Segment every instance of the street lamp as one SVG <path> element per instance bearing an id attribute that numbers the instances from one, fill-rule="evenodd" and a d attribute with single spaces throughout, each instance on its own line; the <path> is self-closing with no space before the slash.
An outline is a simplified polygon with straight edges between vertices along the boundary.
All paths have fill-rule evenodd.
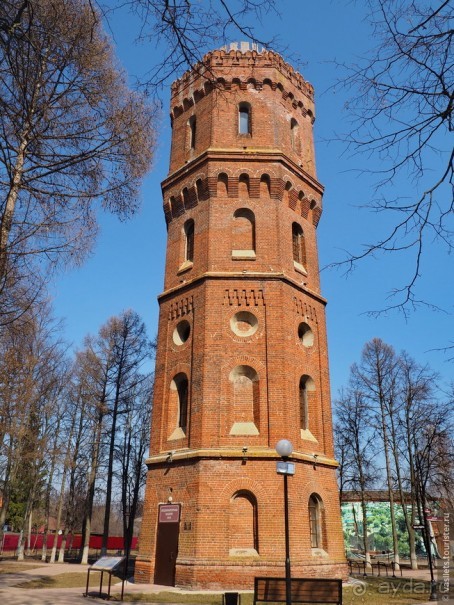
<path id="1" fill-rule="evenodd" d="M 427 496 L 426 489 L 426 485 L 423 479 L 424 476 L 428 477 L 429 469 L 426 464 L 425 470 L 422 465 L 424 458 L 427 460 L 427 454 L 423 451 L 416 450 L 416 443 L 415 445 L 415 460 L 417 473 L 416 477 L 417 481 L 417 489 L 419 490 L 422 509 L 422 519 L 424 528 L 423 533 L 423 537 L 427 553 L 431 582 L 429 601 L 438 601 L 437 588 L 437 584 L 434 577 L 434 569 L 431 545 L 431 533 L 429 523 L 428 515 L 430 511 L 426 507 Z"/>
<path id="2" fill-rule="evenodd" d="M 294 475 L 295 469 L 294 463 L 288 462 L 288 459 L 291 455 L 293 451 L 293 447 L 290 441 L 283 439 L 276 444 L 276 450 L 283 460 L 277 462 L 277 473 L 283 475 L 284 479 L 284 509 L 285 531 L 285 552 L 286 556 L 285 563 L 286 595 L 286 605 L 291 605 L 291 570 L 290 557 L 289 534 L 289 521 L 288 498 L 288 488 L 287 479 L 288 475 Z"/>
<path id="3" fill-rule="evenodd" d="M 130 529 L 130 522 L 131 510 L 129 505 L 126 505 L 124 511 L 124 542 L 125 556 L 124 571 L 122 583 L 121 594 L 121 600 L 123 600 L 125 580 L 127 582 L 129 564 L 130 552 L 130 546 L 131 548 L 130 540 L 132 537 Z"/>
<path id="4" fill-rule="evenodd" d="M 432 546 L 431 533 L 430 529 L 428 516 L 430 513 L 428 509 L 426 509 L 425 502 L 423 500 L 423 513 L 425 544 L 427 552 L 430 573 L 431 581 L 431 585 L 430 592 L 429 601 L 438 601 L 437 584 L 434 578 L 434 569 L 432 554 Z"/>

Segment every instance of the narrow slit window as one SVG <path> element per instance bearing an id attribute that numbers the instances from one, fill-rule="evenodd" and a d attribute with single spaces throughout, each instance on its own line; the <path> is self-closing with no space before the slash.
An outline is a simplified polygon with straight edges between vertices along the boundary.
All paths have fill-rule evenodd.
<path id="1" fill-rule="evenodd" d="M 193 116 L 189 119 L 188 123 L 189 129 L 189 148 L 191 149 L 195 149 L 196 141 L 196 118 L 197 117 Z"/>
<path id="2" fill-rule="evenodd" d="M 185 237 L 185 262 L 194 262 L 194 221 L 190 220 L 185 223 L 184 229 Z"/>
<path id="3" fill-rule="evenodd" d="M 310 536 L 311 548 L 321 548 L 321 506 L 320 502 L 315 495 L 312 495 L 309 500 L 309 518 Z"/>
<path id="4" fill-rule="evenodd" d="M 299 387 L 300 416 L 300 425 L 302 430 L 307 430 L 309 427 L 308 397 L 307 381 L 307 377 L 301 377 Z"/>
<path id="5" fill-rule="evenodd" d="M 293 258 L 294 262 L 304 267 L 306 264 L 306 252 L 304 235 L 303 231 L 301 227 L 298 223 L 293 223 L 292 228 L 292 238 Z"/>
<path id="6" fill-rule="evenodd" d="M 291 144 L 292 148 L 294 151 L 298 151 L 297 147 L 298 141 L 298 123 L 293 117 L 291 120 Z"/>
<path id="7" fill-rule="evenodd" d="M 177 383 L 178 400 L 179 406 L 179 420 L 178 425 L 185 433 L 187 428 L 188 406 L 188 380 L 184 375 Z"/>
<path id="8" fill-rule="evenodd" d="M 247 104 L 241 104 L 239 107 L 239 134 L 251 134 L 251 117 L 250 106 Z"/>

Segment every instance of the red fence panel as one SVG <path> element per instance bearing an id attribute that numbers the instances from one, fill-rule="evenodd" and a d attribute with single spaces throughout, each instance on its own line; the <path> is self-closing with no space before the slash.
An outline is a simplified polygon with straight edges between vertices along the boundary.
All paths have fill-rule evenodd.
<path id="1" fill-rule="evenodd" d="M 3 536 L 3 540 L 0 546 L 0 552 L 15 552 L 18 546 L 20 533 L 5 532 Z M 30 548 L 33 552 L 42 550 L 44 539 L 44 534 L 32 534 L 31 539 L 31 544 L 26 543 L 25 548 Z M 107 546 L 108 550 L 123 550 L 124 546 L 124 541 L 122 536 L 109 536 Z M 67 535 L 66 548 L 71 548 L 76 550 L 80 548 L 82 543 L 82 538 L 81 534 Z M 98 534 L 91 535 L 89 544 L 91 549 L 100 550 L 102 543 L 102 536 Z M 47 548 L 51 550 L 56 535 L 51 533 L 47 535 Z M 133 550 L 137 548 L 138 541 L 138 537 L 133 537 L 131 547 Z M 57 544 L 57 548 L 60 548 L 63 539 L 63 535 L 58 535 Z"/>

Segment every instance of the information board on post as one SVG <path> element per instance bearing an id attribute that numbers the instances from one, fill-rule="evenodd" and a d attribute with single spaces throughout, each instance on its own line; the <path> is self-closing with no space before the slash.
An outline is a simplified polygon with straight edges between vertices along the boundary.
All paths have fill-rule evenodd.
<path id="1" fill-rule="evenodd" d="M 90 569 L 102 571 L 107 571 L 112 572 L 126 557 L 102 557 L 94 563 L 90 568 Z"/>

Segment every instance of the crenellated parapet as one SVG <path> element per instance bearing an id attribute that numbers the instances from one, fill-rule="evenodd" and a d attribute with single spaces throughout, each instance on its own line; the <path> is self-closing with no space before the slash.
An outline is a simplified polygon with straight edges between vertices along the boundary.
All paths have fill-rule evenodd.
<path id="1" fill-rule="evenodd" d="M 231 45 L 227 48 L 222 48 L 208 53 L 203 60 L 173 83 L 171 89 L 171 117 L 174 119 L 189 109 L 214 89 L 229 91 L 233 89 L 246 90 L 250 87 L 259 92 L 267 87 L 279 94 L 295 109 L 300 109 L 304 116 L 308 115 L 313 122 L 315 118 L 314 111 L 314 88 L 301 75 L 276 52 L 269 50 L 245 50 L 245 43 Z"/>

